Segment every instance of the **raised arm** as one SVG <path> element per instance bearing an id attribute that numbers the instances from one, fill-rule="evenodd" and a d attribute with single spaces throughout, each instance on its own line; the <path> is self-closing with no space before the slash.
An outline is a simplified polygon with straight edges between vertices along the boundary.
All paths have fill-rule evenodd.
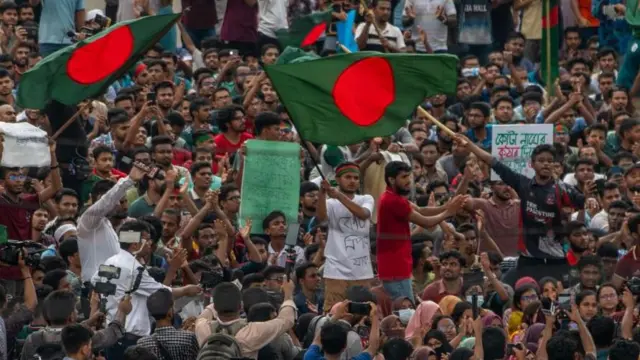
<path id="1" fill-rule="evenodd" d="M 469 198 L 466 196 L 455 196 L 448 204 L 446 211 L 434 216 L 427 217 L 422 215 L 413 208 L 409 216 L 409 221 L 426 229 L 433 227 L 444 221 L 448 218 L 456 214 L 457 211 L 463 207 L 464 203 Z"/>
<path id="2" fill-rule="evenodd" d="M 44 190 L 38 193 L 39 202 L 43 203 L 53 198 L 58 191 L 63 188 L 62 179 L 61 179 L 59 166 L 56 155 L 56 145 L 55 141 L 51 140 L 49 147 L 51 159 L 50 170 L 51 168 L 51 180 L 52 184 L 44 189 Z"/>

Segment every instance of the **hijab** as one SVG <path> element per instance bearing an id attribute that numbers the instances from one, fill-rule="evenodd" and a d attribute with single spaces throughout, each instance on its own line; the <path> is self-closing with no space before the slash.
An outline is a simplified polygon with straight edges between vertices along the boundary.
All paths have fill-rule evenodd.
<path id="1" fill-rule="evenodd" d="M 431 329 L 433 319 L 438 310 L 440 310 L 439 305 L 432 301 L 424 301 L 419 304 L 414 314 L 410 319 L 405 332 L 405 339 L 410 339 L 424 328 Z"/>
<path id="2" fill-rule="evenodd" d="M 454 308 L 456 304 L 462 301 L 459 297 L 452 295 L 448 295 L 443 298 L 439 303 L 440 308 L 443 313 L 443 315 L 448 315 L 450 316 L 453 312 Z"/>
<path id="3" fill-rule="evenodd" d="M 404 327 L 402 330 L 398 329 L 396 325 L 400 320 L 398 316 L 394 315 L 391 315 L 386 317 L 381 321 L 380 326 L 382 332 L 386 337 L 391 338 L 403 338 L 405 333 Z"/>

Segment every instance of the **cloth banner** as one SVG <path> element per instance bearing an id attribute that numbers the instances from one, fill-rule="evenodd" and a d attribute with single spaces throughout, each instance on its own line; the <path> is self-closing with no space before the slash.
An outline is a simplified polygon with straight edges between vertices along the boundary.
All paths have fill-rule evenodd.
<path id="1" fill-rule="evenodd" d="M 275 141 L 249 140 L 246 143 L 246 153 L 241 192 L 240 220 L 242 224 L 249 217 L 252 221 L 252 234 L 263 234 L 262 221 L 271 212 L 277 210 L 282 211 L 286 216 L 287 223 L 296 223 L 298 218 L 300 183 L 300 146 L 294 143 Z"/>
<path id="2" fill-rule="evenodd" d="M 541 144 L 553 144 L 553 124 L 528 124 L 526 125 L 492 125 L 492 155 L 500 161 L 507 165 L 515 172 L 531 178 L 536 174 L 531 166 L 531 154 L 535 147 Z M 491 180 L 500 180 L 500 178 L 492 169 Z"/>
<path id="3" fill-rule="evenodd" d="M 14 123 L 10 123 L 0 122 L 0 132 L 4 137 L 4 148 L 0 165 L 4 167 L 45 167 L 50 166 L 51 160 L 47 136 L 46 132 L 26 122 Z"/>

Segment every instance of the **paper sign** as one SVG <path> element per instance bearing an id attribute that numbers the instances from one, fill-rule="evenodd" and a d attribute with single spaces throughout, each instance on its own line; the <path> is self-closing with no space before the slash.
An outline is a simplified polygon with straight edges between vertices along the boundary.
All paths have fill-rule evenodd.
<path id="1" fill-rule="evenodd" d="M 299 204 L 300 178 L 300 146 L 294 143 L 275 141 L 250 140 L 246 141 L 246 153 L 241 192 L 240 221 L 250 217 L 252 221 L 252 234 L 263 234 L 262 221 L 270 212 L 277 210 L 282 211 L 286 216 L 287 223 L 297 223 Z"/>
<path id="2" fill-rule="evenodd" d="M 531 178 L 536 174 L 531 166 L 531 154 L 537 145 L 544 144 L 553 144 L 553 124 L 531 124 L 527 125 L 492 125 L 492 155 L 517 173 Z M 491 180 L 500 180 L 500 178 L 492 169 Z"/>
<path id="3" fill-rule="evenodd" d="M 4 167 L 45 167 L 50 166 L 51 160 L 47 136 L 46 132 L 26 122 L 12 123 L 0 122 L 0 131 L 4 137 L 4 148 L 0 165 Z"/>

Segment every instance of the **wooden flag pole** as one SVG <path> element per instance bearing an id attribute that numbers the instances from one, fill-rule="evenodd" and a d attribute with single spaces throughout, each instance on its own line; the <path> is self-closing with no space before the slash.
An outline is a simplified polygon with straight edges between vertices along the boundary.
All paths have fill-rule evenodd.
<path id="1" fill-rule="evenodd" d="M 64 130 L 70 126 L 87 107 L 91 104 L 91 100 L 90 99 L 87 103 L 79 108 L 76 113 L 75 113 L 57 130 L 50 138 L 50 139 L 55 141 L 61 134 Z"/>
<path id="2" fill-rule="evenodd" d="M 433 123 L 450 136 L 456 135 L 455 134 L 455 132 L 450 129 L 443 124 L 422 107 L 418 105 L 417 110 L 419 112 L 433 122 Z M 351 53 L 351 51 L 343 45 L 339 44 L 342 50 L 346 53 Z"/>

